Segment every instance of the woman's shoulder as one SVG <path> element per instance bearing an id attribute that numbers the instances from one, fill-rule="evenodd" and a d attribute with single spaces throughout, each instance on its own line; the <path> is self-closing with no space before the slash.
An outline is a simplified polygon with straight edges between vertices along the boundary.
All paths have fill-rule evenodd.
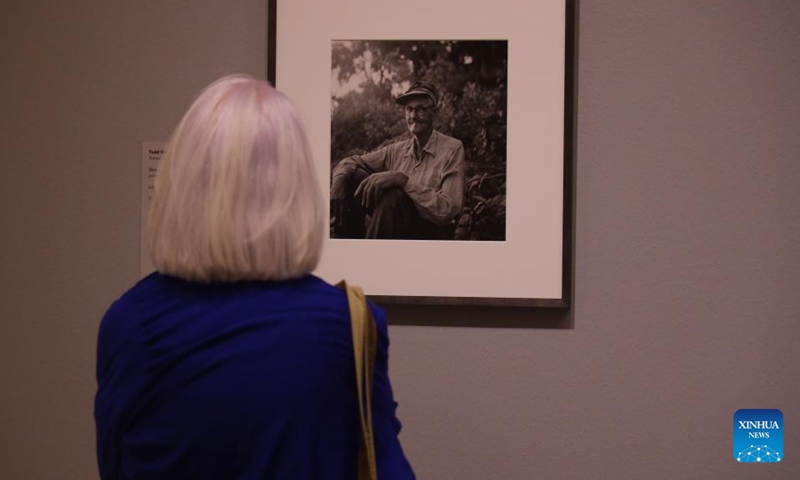
<path id="1" fill-rule="evenodd" d="M 308 294 L 318 297 L 321 301 L 328 302 L 339 307 L 344 309 L 349 314 L 349 306 L 347 296 L 341 282 L 334 285 L 314 275 L 309 275 L 300 283 Z M 385 327 L 386 321 L 386 315 L 382 308 L 371 301 L 367 297 L 367 302 L 371 312 L 377 323 Z"/>
<path id="2" fill-rule="evenodd" d="M 347 296 L 341 282 L 335 285 L 331 284 L 324 280 L 314 275 L 309 275 L 300 282 L 302 291 L 312 299 L 327 305 L 334 306 L 342 311 L 345 315 L 349 317 L 349 305 Z M 383 309 L 371 301 L 367 298 L 367 303 L 371 313 L 380 330 L 386 331 L 387 323 L 386 315 Z M 353 285 L 349 281 L 348 284 Z"/>
<path id="3" fill-rule="evenodd" d="M 296 279 L 277 281 L 249 281 L 233 283 L 199 283 L 154 273 L 139 281 L 111 305 L 107 314 L 107 320 L 112 322 L 120 317 L 155 318 L 176 311 L 191 311 L 218 310 L 222 305 L 227 313 L 246 314 L 243 316 L 271 314 L 282 312 L 306 312 L 338 317 L 349 317 L 349 307 L 347 297 L 343 289 L 311 274 Z M 386 330 L 386 317 L 382 309 L 373 303 L 369 302 L 371 312 L 380 330 Z"/>

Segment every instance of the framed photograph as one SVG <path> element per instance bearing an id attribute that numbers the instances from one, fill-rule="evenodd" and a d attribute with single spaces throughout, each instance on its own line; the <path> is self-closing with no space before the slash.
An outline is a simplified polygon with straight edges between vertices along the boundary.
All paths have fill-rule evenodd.
<path id="1" fill-rule="evenodd" d="M 570 307 L 572 281 L 575 18 L 575 0 L 497 0 L 490 4 L 452 0 L 409 0 L 400 4 L 383 0 L 268 0 L 267 79 L 292 100 L 305 123 L 321 186 L 329 203 L 330 230 L 316 274 L 333 283 L 343 278 L 361 286 L 377 303 Z"/>

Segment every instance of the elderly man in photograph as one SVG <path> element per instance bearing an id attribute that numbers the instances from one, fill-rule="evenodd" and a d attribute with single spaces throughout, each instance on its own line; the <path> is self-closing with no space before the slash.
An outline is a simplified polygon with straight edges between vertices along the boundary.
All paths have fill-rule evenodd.
<path id="1" fill-rule="evenodd" d="M 411 137 L 366 154 L 351 156 L 340 161 L 333 170 L 331 186 L 331 205 L 334 224 L 334 238 L 445 240 L 454 240 L 454 221 L 458 216 L 463 205 L 466 168 L 463 143 L 434 129 L 434 121 L 439 108 L 440 94 L 437 85 L 428 82 L 418 81 L 396 99 L 396 103 L 404 107 L 405 121 Z"/>

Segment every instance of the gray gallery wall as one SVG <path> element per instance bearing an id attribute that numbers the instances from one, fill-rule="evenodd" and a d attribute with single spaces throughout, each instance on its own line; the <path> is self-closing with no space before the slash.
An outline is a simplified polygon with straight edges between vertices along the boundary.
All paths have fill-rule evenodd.
<path id="1" fill-rule="evenodd" d="M 583 0 L 580 20 L 574 329 L 485 328 L 487 322 L 538 321 L 536 314 L 499 310 L 392 308 L 392 376 L 405 428 L 401 439 L 421 479 L 690 478 L 800 478 L 800 332 L 797 322 L 800 305 L 800 185 L 800 2 L 773 0 Z M 139 261 L 139 142 L 165 139 L 199 88 L 221 75 L 238 71 L 264 77 L 265 1 L 74 2 L 18 2 L 0 15 L 0 209 L 2 213 L 0 315 L 0 479 L 96 479 L 92 415 L 94 345 L 98 321 L 107 305 L 137 278 Z M 781 408 L 786 418 L 785 461 L 777 465 L 739 465 L 732 460 L 731 429 L 733 412 L 743 408 Z M 436 328 L 408 324 L 434 320 Z"/>

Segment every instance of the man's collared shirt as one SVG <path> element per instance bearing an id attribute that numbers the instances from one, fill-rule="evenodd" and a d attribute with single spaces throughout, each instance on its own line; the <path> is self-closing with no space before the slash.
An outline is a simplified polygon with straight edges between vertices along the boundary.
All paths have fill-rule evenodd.
<path id="1" fill-rule="evenodd" d="M 433 130 L 419 158 L 416 158 L 414 148 L 415 137 L 392 144 L 373 152 L 344 159 L 335 167 L 333 173 L 334 181 L 341 176 L 349 177 L 358 166 L 372 173 L 387 171 L 400 171 L 409 178 L 403 190 L 414 203 L 421 216 L 431 222 L 442 225 L 446 224 L 458 216 L 463 204 L 466 170 L 465 156 L 462 142 L 454 138 Z"/>

